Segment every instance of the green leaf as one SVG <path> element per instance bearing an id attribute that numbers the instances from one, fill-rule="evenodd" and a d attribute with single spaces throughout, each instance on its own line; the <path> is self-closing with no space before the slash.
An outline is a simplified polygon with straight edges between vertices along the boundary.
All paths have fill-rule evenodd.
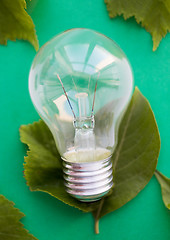
<path id="1" fill-rule="evenodd" d="M 4 44 L 5 45 L 7 44 L 7 40 L 11 40 L 13 41 L 17 39 L 19 39 L 28 40 L 34 47 L 37 51 L 39 47 L 37 37 L 35 31 L 33 22 L 31 18 L 27 13 L 25 10 L 26 8 L 26 4 L 25 0 L 17 0 L 13 1 L 9 0 L 1 0 L 0 3 L 0 44 Z"/>
<path id="2" fill-rule="evenodd" d="M 33 235 L 29 234 L 27 230 L 23 228 L 23 224 L 19 221 L 25 215 L 18 210 L 20 209 L 14 208 L 14 203 L 5 198 L 3 195 L 0 195 L 0 239 L 3 240 L 38 240 Z"/>
<path id="3" fill-rule="evenodd" d="M 46 192 L 66 203 L 70 205 L 78 208 L 84 211 L 93 211 L 96 223 L 96 232 L 98 227 L 98 221 L 102 216 L 119 208 L 136 196 L 146 185 L 149 181 L 154 173 L 156 166 L 159 153 L 160 145 L 159 133 L 157 127 L 153 113 L 149 104 L 145 97 L 143 97 L 139 90 L 136 88 L 131 101 L 119 127 L 118 138 L 118 143 L 112 158 L 115 170 L 115 186 L 108 196 L 99 201 L 92 203 L 83 203 L 78 201 L 70 196 L 65 191 L 63 182 L 61 160 L 58 152 L 55 146 L 54 140 L 48 128 L 43 121 L 27 125 L 20 128 L 21 141 L 29 146 L 28 156 L 25 159 L 25 176 L 27 183 L 31 190 L 36 191 L 36 190 Z"/>
<path id="4" fill-rule="evenodd" d="M 142 0 L 144 1 L 136 0 L 118 0 L 120 1 L 114 0 L 105 0 L 109 14 L 110 17 L 113 18 L 119 15 L 123 15 L 123 16 L 125 20 L 129 18 L 134 16 L 137 23 L 141 24 L 152 36 L 153 42 L 153 50 L 155 51 L 157 48 L 162 38 L 166 35 L 169 30 L 170 32 L 170 1 L 168 0 Z"/>
<path id="5" fill-rule="evenodd" d="M 148 101 L 146 99 L 139 91 L 137 88 L 136 88 L 131 101 L 121 123 L 119 128 L 118 139 L 118 143 L 113 155 L 113 165 L 115 169 L 115 186 L 112 192 L 109 196 L 105 198 L 101 205 L 100 209 L 96 210 L 93 214 L 95 218 L 96 226 L 96 231 L 98 227 L 98 220 L 103 216 L 119 208 L 135 197 L 146 185 L 149 181 L 154 173 L 156 167 L 160 149 L 160 139 L 158 130 L 154 116 Z"/>
<path id="6" fill-rule="evenodd" d="M 25 157 L 24 171 L 26 180 L 27 180 L 27 184 L 30 188 L 31 191 L 41 191 L 46 192 L 64 202 L 65 203 L 78 208 L 84 211 L 92 211 L 99 205 L 95 203 L 90 204 L 86 203 L 82 203 L 75 199 L 70 196 L 65 190 L 63 182 L 62 167 L 61 159 L 56 147 L 53 137 L 50 131 L 44 122 L 41 119 L 40 121 L 26 126 L 21 126 L 20 131 L 21 141 L 29 146 L 29 150 L 27 153 L 28 157 Z"/>
<path id="7" fill-rule="evenodd" d="M 169 210 L 170 208 L 170 178 L 165 177 L 164 175 L 157 170 L 155 171 L 155 175 L 161 187 L 161 189 L 163 201 L 165 205 Z"/>

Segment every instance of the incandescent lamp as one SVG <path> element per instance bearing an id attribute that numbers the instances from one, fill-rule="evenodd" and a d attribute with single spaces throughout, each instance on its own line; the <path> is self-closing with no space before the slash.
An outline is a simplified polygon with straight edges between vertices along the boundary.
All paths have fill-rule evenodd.
<path id="1" fill-rule="evenodd" d="M 111 156 L 116 146 L 117 138 L 117 132 L 122 115 L 125 111 L 133 91 L 133 80 L 131 68 L 125 55 L 115 42 L 103 35 L 92 30 L 86 29 L 73 29 L 64 32 L 58 35 L 41 47 L 32 64 L 29 79 L 29 89 L 32 101 L 38 113 L 48 126 L 54 137 L 57 148 L 63 160 L 63 167 L 66 191 L 74 197 L 82 201 L 96 201 L 109 192 L 113 184 L 112 167 Z"/>

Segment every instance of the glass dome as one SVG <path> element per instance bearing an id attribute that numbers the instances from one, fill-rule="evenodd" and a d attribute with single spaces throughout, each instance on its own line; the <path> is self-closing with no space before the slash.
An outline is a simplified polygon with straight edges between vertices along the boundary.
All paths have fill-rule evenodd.
<path id="1" fill-rule="evenodd" d="M 85 162 L 83 155 L 86 150 L 86 157 L 90 161 L 102 159 L 111 155 L 116 145 L 117 135 L 117 130 L 122 115 L 132 95 L 133 89 L 133 80 L 131 68 L 125 55 L 115 42 L 103 35 L 92 30 L 86 29 L 73 29 L 64 32 L 58 35 L 44 45 L 37 54 L 34 60 L 30 71 L 29 82 L 29 87 L 31 98 L 36 108 L 40 115 L 49 127 L 54 137 L 58 149 L 63 158 L 69 159 L 74 162 L 75 152 L 80 160 Z"/>

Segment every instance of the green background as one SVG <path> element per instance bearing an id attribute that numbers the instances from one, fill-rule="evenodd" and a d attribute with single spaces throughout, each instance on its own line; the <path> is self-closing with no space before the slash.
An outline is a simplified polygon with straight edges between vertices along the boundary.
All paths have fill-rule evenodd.
<path id="1" fill-rule="evenodd" d="M 19 209 L 27 215 L 22 221 L 27 229 L 40 240 L 89 239 L 101 240 L 108 239 L 131 240 L 170 240 L 170 212 L 165 208 L 161 198 L 161 194 L 159 185 L 154 177 L 140 194 L 134 199 L 121 208 L 103 217 L 100 222 L 100 234 L 95 236 L 93 226 L 94 222 L 90 213 L 86 214 L 61 202 L 45 193 L 37 192 L 31 192 L 27 186 L 23 174 L 23 158 L 26 153 L 26 149 L 19 139 L 19 125 L 31 123 L 40 119 L 31 102 L 28 91 L 28 76 L 30 67 L 33 59 L 36 53 L 32 46 L 27 42 L 18 40 L 15 42 L 8 41 L 8 46 L 0 46 L 0 109 L 1 113 L 0 124 L 0 134 L 1 138 L 0 151 L 0 193 L 4 195 L 10 200 L 14 201 Z M 161 149 L 157 168 L 164 174 L 170 177 L 170 58 L 170 33 L 161 42 L 159 47 L 156 52 L 152 51 L 152 40 L 150 34 L 138 25 L 133 18 L 125 22 L 122 17 L 110 20 L 103 0 L 85 0 L 87 1 L 73 0 L 69 1 L 65 0 L 43 0 L 39 1 L 33 0 L 28 7 L 28 11 L 32 18 L 35 24 L 40 46 L 57 34 L 67 29 L 78 27 L 90 28 L 98 31 L 108 36 L 117 42 L 129 59 L 133 68 L 135 83 L 143 94 L 147 97 L 155 114 L 161 137 Z"/>

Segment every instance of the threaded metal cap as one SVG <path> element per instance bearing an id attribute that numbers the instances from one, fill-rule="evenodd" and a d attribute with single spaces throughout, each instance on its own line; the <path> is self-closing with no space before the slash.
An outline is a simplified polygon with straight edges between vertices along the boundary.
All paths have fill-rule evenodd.
<path id="1" fill-rule="evenodd" d="M 109 156 L 109 158 L 102 160 L 93 162 L 83 163 L 74 163 L 70 162 L 63 158 L 63 162 L 64 182 L 66 189 L 67 192 L 75 198 L 79 200 L 79 201 L 88 202 L 96 201 L 100 199 L 109 192 L 113 185 L 113 181 L 112 166 L 111 158 Z"/>

